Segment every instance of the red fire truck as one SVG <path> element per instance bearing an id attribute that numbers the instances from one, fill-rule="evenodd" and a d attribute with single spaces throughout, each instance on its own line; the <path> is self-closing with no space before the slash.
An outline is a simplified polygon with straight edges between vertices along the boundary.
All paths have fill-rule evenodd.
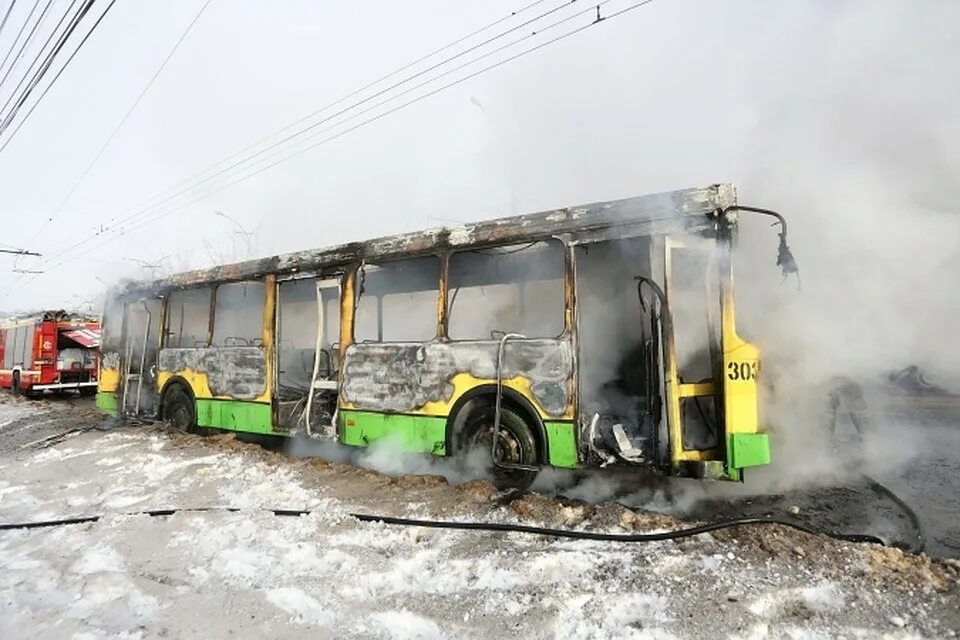
<path id="1" fill-rule="evenodd" d="M 54 390 L 77 390 L 84 394 L 96 393 L 100 337 L 100 326 L 98 321 L 88 318 L 75 317 L 62 311 L 49 311 L 35 316 L 0 322 L 0 387 L 31 396 Z"/>

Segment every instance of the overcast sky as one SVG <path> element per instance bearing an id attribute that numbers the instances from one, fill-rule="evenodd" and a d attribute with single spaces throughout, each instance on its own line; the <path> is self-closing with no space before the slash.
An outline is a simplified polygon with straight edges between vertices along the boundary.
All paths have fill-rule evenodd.
<path id="1" fill-rule="evenodd" d="M 930 330 L 949 332 L 944 279 L 960 272 L 960 235 L 955 200 L 960 172 L 959 3 L 656 0 L 382 119 L 90 251 L 71 251 L 69 262 L 20 259 L 18 267 L 50 269 L 36 279 L 17 278 L 11 257 L 0 257 L 0 310 L 71 306 L 98 294 L 104 281 L 145 274 L 134 258 L 177 270 L 245 256 L 237 225 L 213 212 L 222 211 L 254 233 L 253 252 L 263 255 L 472 220 L 724 181 L 739 183 L 742 202 L 779 209 L 792 221 L 791 238 L 811 300 L 835 302 L 850 297 L 831 283 L 855 284 L 865 298 L 850 308 L 875 326 L 892 284 L 921 298 L 902 305 L 921 304 L 942 321 Z M 53 222 L 43 227 L 200 8 L 201 0 L 119 1 L 10 146 L 0 154 L 0 242 L 53 255 L 123 212 L 236 151 L 411 60 L 524 6 L 528 1 L 421 1 L 214 0 L 108 149 Z M 776 236 L 763 224 L 745 235 L 758 237 L 763 270 L 772 271 Z M 485 34 L 490 36 L 561 3 L 549 0 Z M 589 5 L 577 2 L 541 22 L 540 27 Z M 602 8 L 605 15 L 632 4 L 634 0 L 614 0 Z M 8 25 L 0 36 L 0 51 L 5 51 L 15 31 Z M 586 16 L 550 31 L 553 36 L 590 20 Z M 66 0 L 54 0 L 53 14 L 66 10 Z M 26 8 L 18 6 L 10 21 L 23 20 Z M 919 337 L 902 346 L 905 352 L 917 348 Z"/>

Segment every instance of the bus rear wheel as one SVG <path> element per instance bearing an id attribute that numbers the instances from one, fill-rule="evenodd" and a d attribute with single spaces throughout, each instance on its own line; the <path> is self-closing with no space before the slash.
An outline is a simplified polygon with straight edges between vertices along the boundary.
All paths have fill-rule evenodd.
<path id="1" fill-rule="evenodd" d="M 526 491 L 536 478 L 537 471 L 511 468 L 494 464 L 492 454 L 495 408 L 492 403 L 473 401 L 463 407 L 465 415 L 460 431 L 456 453 L 466 473 L 477 472 L 487 475 L 499 489 L 512 488 Z M 537 443 L 532 429 L 516 411 L 504 405 L 501 409 L 496 447 L 497 460 L 507 465 L 518 465 L 533 466 L 537 464 Z"/>
<path id="2" fill-rule="evenodd" d="M 196 423 L 195 406 L 191 396 L 178 385 L 169 389 L 163 396 L 162 409 L 163 419 L 172 426 L 177 429 L 191 433 L 196 433 L 198 429 Z"/>

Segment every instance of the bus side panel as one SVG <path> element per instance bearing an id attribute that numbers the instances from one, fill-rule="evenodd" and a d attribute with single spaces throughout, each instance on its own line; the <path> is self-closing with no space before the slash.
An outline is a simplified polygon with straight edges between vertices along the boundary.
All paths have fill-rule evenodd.
<path id="1" fill-rule="evenodd" d="M 341 443 L 362 447 L 385 437 L 396 441 L 401 449 L 439 454 L 451 453 L 437 446 L 441 423 L 445 442 L 446 422 L 455 404 L 466 393 L 479 386 L 491 387 L 496 384 L 497 340 L 419 344 L 355 343 L 346 349 L 341 369 L 343 376 L 340 398 Z M 568 339 L 537 339 L 510 341 L 505 347 L 501 373 L 503 385 L 528 400 L 545 425 L 549 463 L 559 466 L 576 466 L 578 461 L 574 423 L 573 372 L 572 348 Z M 428 425 L 417 417 L 433 417 Z"/>
<path id="2" fill-rule="evenodd" d="M 158 391 L 162 393 L 170 381 L 175 378 L 188 384 L 196 402 L 197 426 L 211 427 L 255 433 L 273 433 L 270 390 L 267 381 L 267 364 L 264 350 L 259 347 L 239 346 L 235 347 L 181 348 L 160 350 L 157 380 Z"/>
<path id="3" fill-rule="evenodd" d="M 446 455 L 446 417 L 440 416 L 415 415 L 348 410 L 343 412 L 343 444 L 354 446 L 366 446 L 375 441 L 384 441 L 400 450 L 416 453 L 427 453 L 438 455 Z"/>

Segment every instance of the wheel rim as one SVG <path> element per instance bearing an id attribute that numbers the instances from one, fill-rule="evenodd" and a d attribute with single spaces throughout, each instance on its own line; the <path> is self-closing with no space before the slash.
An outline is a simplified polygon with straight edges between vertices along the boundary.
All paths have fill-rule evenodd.
<path id="1" fill-rule="evenodd" d="M 509 427 L 501 421 L 497 436 L 497 440 L 495 448 L 496 458 L 501 464 L 526 464 L 523 458 L 523 448 L 519 439 Z M 478 428 L 470 442 L 471 447 L 481 449 L 490 455 L 493 438 L 493 431 L 492 420 L 483 420 L 483 426 Z M 495 460 L 490 458 L 490 468 L 496 470 Z"/>
<path id="2" fill-rule="evenodd" d="M 523 462 L 522 457 L 522 449 L 519 441 L 513 433 L 501 423 L 496 444 L 496 459 L 502 463 L 511 464 L 519 464 Z"/>

